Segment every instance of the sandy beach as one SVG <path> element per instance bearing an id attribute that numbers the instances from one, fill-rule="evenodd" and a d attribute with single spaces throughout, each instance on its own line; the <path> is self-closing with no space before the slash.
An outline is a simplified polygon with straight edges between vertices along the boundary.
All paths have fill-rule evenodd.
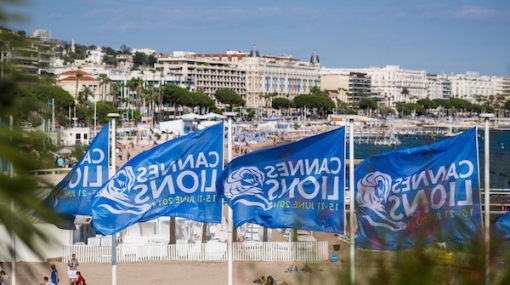
<path id="1" fill-rule="evenodd" d="M 196 261 L 146 261 L 148 262 L 125 263 L 117 263 L 117 284 L 178 284 L 199 285 L 208 284 L 212 285 L 219 284 L 228 284 L 228 261 L 220 261 L 201 262 Z M 348 271 L 349 245 L 341 241 L 333 234 L 314 232 L 314 237 L 318 240 L 325 240 L 329 242 L 330 256 L 333 252 L 338 255 L 338 262 L 334 263 L 329 261 L 307 262 L 313 269 L 313 273 L 291 272 L 285 272 L 290 265 L 296 265 L 300 270 L 306 262 L 262 262 L 237 261 L 233 262 L 233 284 L 245 285 L 250 284 L 258 277 L 271 275 L 276 279 L 288 281 L 295 285 L 300 284 L 318 284 L 310 280 L 324 280 L 323 284 L 334 284 L 338 273 L 344 272 L 344 276 Z M 60 275 L 61 285 L 68 285 L 67 267 L 66 262 L 56 261 L 36 263 L 32 262 L 20 262 L 16 264 L 17 277 L 16 284 L 40 284 L 44 276 L 50 276 L 50 265 L 55 264 Z M 89 285 L 103 285 L 112 284 L 112 263 L 81 263 L 78 268 Z M 6 272 L 11 275 L 12 271 L 10 262 L 5 262 Z M 360 278 L 365 278 L 366 269 L 357 273 Z M 340 250 L 334 251 L 333 244 L 341 244 Z"/>

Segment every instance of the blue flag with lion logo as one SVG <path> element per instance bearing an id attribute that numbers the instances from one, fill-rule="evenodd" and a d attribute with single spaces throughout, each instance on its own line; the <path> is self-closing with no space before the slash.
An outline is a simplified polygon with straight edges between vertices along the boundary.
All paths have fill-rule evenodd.
<path id="1" fill-rule="evenodd" d="M 384 153 L 367 158 L 355 169 L 355 208 L 359 229 L 355 247 L 380 250 L 399 250 L 433 242 L 460 241 L 467 239 L 483 239 L 482 217 L 480 201 L 479 178 L 479 166 L 477 132 L 476 127 L 456 136 L 434 144 Z"/>
<path id="2" fill-rule="evenodd" d="M 222 205 L 216 190 L 216 179 L 223 167 L 223 141 L 224 123 L 219 123 L 205 129 L 168 141 L 138 155 L 127 162 L 92 198 L 92 223 L 97 233 L 104 235 L 114 234 L 136 223 L 149 221 L 162 216 L 174 216 L 207 223 L 221 223 Z"/>
<path id="3" fill-rule="evenodd" d="M 233 209 L 234 226 L 238 227 L 248 222 L 260 225 L 269 228 L 291 228 L 336 233 L 344 233 L 345 227 L 344 195 L 345 183 L 345 127 L 311 137 L 292 143 L 250 153 L 232 160 L 226 167 L 217 184 L 218 190 Z"/>
<path id="4" fill-rule="evenodd" d="M 56 226 L 62 229 L 73 230 L 76 228 L 74 222 L 76 215 L 91 215 L 91 198 L 95 192 L 101 188 L 108 179 L 108 171 L 109 161 L 108 154 L 110 125 L 108 122 L 92 141 L 90 145 L 80 160 L 56 187 L 51 192 L 43 202 L 57 214 L 61 217 L 60 221 L 47 221 L 50 222 L 56 222 Z M 34 213 L 36 217 L 43 219 L 38 213 Z"/>

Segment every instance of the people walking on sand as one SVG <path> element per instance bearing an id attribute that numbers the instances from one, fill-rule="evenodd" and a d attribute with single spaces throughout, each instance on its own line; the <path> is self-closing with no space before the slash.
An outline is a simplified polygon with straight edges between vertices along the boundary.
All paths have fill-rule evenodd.
<path id="1" fill-rule="evenodd" d="M 45 276 L 43 279 L 43 282 L 39 284 L 42 285 L 51 285 L 51 284 L 48 277 Z"/>
<path id="2" fill-rule="evenodd" d="M 4 262 L 0 261 L 0 284 L 3 285 L 8 285 L 9 277 L 5 271 L 3 265 L 4 267 Z"/>
<path id="3" fill-rule="evenodd" d="M 123 150 L 120 150 L 119 153 L 119 158 L 122 162 L 123 153 Z"/>
<path id="4" fill-rule="evenodd" d="M 74 285 L 76 285 L 77 272 L 77 268 L 79 265 L 78 259 L 77 259 L 75 254 L 73 253 L 71 258 L 68 262 L 68 264 L 67 264 L 69 268 L 68 270 L 69 280 L 69 284 L 72 285 L 74 281 Z"/>
<path id="5" fill-rule="evenodd" d="M 56 268 L 55 264 L 52 264 L 51 267 L 52 271 L 51 272 L 51 283 L 54 285 L 58 285 L 59 281 L 59 277 L 58 270 Z"/>
<path id="6" fill-rule="evenodd" d="M 74 284 L 76 285 L 85 285 L 85 280 L 83 276 L 82 276 L 80 271 L 78 271 L 76 272 L 78 277 L 77 279 L 77 283 Z"/>
<path id="7" fill-rule="evenodd" d="M 130 156 L 130 152 L 128 150 L 127 153 L 127 160 L 129 160 L 131 155 Z"/>

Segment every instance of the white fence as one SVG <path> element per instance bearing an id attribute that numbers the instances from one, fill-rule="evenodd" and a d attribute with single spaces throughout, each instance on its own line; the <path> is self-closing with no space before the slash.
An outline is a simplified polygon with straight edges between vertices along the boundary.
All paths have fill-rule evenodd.
<path id="1" fill-rule="evenodd" d="M 180 244 L 170 245 L 166 244 L 130 245 L 117 245 L 117 262 L 132 262 L 162 260 L 218 261 L 227 261 L 227 243 L 211 242 L 204 244 Z M 329 259 L 328 246 L 328 242 L 321 241 L 319 242 L 237 242 L 233 244 L 233 260 L 242 261 L 319 261 Z M 62 261 L 66 263 L 74 252 L 81 263 L 107 263 L 111 262 L 111 247 L 107 246 L 72 245 L 63 247 Z"/>

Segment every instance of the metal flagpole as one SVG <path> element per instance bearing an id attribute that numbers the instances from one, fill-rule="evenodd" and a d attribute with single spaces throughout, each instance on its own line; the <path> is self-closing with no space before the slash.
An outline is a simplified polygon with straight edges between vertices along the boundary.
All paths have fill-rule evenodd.
<path id="1" fill-rule="evenodd" d="M 232 237 L 233 229 L 233 213 L 232 208 L 228 205 L 228 237 L 227 241 L 228 255 L 228 285 L 232 285 L 233 267 L 233 235 Z M 234 112 L 226 112 L 222 114 L 228 117 L 228 135 L 227 152 L 228 156 L 227 159 L 229 163 L 232 159 L 232 118 L 237 114 Z"/>
<path id="2" fill-rule="evenodd" d="M 51 123 L 52 133 L 55 129 L 55 106 L 54 99 L 52 99 L 52 121 Z"/>
<path id="3" fill-rule="evenodd" d="M 113 177 L 116 172 L 116 158 L 115 154 L 116 142 L 116 122 L 115 118 L 120 117 L 119 113 L 109 113 L 108 116 L 111 120 L 111 138 L 110 142 L 111 142 L 110 148 L 112 169 L 109 173 L 109 178 Z M 112 234 L 112 240 L 111 244 L 112 250 L 112 255 L 111 259 L 112 263 L 112 285 L 116 285 L 116 266 L 117 260 L 116 246 L 117 248 L 116 239 L 116 234 Z"/>
<path id="4" fill-rule="evenodd" d="M 350 266 L 351 284 L 354 285 L 355 283 L 355 240 L 354 227 L 355 219 L 354 214 L 355 216 L 354 203 L 355 198 L 354 195 L 354 138 L 353 140 L 354 134 L 354 119 L 349 119 L 350 130 L 349 134 L 349 173 L 350 177 L 349 181 L 350 197 L 350 254 Z"/>
<path id="5" fill-rule="evenodd" d="M 16 258 L 17 260 L 16 251 L 16 236 L 13 229 L 11 233 L 11 264 L 12 270 L 12 285 L 16 285 Z M 14 174 L 13 165 L 11 160 L 9 163 L 9 178 L 13 178 Z M 13 128 L 13 117 L 9 115 L 9 123 L 10 129 L 12 132 Z M 14 201 L 15 200 L 11 199 L 11 210 L 14 215 L 15 208 Z M 11 135 L 11 139 L 12 141 L 12 137 Z"/>
<path id="6" fill-rule="evenodd" d="M 490 155 L 489 146 L 489 118 L 495 116 L 492 114 L 481 114 L 480 116 L 485 118 L 485 139 L 484 137 L 485 144 L 484 148 L 485 174 L 484 179 L 485 183 L 484 188 L 484 205 L 485 213 L 484 211 L 485 225 L 485 232 L 484 236 L 485 238 L 486 252 L 485 261 L 486 269 L 485 284 L 489 284 L 490 278 L 490 266 L 489 262 L 490 256 L 490 185 L 490 172 L 489 153 Z"/>
<path id="7" fill-rule="evenodd" d="M 97 102 L 97 98 L 95 93 L 94 96 L 94 137 L 93 135 L 94 139 L 97 134 L 96 129 L 97 121 L 96 121 L 97 119 L 96 110 Z"/>

